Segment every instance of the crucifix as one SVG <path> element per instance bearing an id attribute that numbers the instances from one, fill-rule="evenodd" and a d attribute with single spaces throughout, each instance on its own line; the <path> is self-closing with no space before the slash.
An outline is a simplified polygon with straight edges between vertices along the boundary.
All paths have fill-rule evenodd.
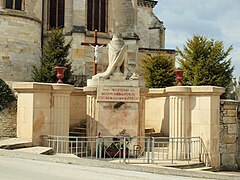
<path id="1" fill-rule="evenodd" d="M 99 53 L 99 48 L 104 47 L 102 46 L 107 46 L 107 44 L 98 43 L 97 40 L 97 30 L 95 30 L 94 33 L 94 43 L 81 42 L 81 45 L 92 46 L 90 47 L 94 48 L 94 75 L 98 74 L 97 73 L 97 64 L 99 60 L 99 55 L 98 57 Z"/>

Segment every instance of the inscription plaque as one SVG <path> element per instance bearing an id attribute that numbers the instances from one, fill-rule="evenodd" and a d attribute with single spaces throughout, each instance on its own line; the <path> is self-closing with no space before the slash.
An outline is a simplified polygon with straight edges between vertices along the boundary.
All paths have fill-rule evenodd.
<path id="1" fill-rule="evenodd" d="M 128 87 L 105 87 L 99 86 L 97 92 L 97 101 L 118 102 L 139 102 L 140 100 L 140 88 Z"/>

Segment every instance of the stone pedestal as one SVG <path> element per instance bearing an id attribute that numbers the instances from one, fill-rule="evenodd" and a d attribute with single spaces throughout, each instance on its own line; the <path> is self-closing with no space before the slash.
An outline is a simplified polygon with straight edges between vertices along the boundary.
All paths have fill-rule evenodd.
<path id="1" fill-rule="evenodd" d="M 102 78 L 95 80 L 88 80 L 88 86 L 83 89 L 87 94 L 87 116 L 88 136 L 95 136 L 99 133 L 103 136 L 113 136 L 118 135 L 120 131 L 126 130 L 126 135 L 135 136 L 144 136 L 144 106 L 145 98 L 139 85 L 139 80 L 123 80 L 101 79 Z"/>
<path id="2" fill-rule="evenodd" d="M 70 94 L 74 87 L 69 85 L 63 84 L 55 84 L 33 83 L 16 83 L 13 87 L 18 93 L 18 98 L 17 121 L 17 137 L 32 140 L 33 145 L 41 145 L 42 141 L 41 136 L 44 135 L 69 136 L 69 111 L 70 102 L 69 104 Z"/>

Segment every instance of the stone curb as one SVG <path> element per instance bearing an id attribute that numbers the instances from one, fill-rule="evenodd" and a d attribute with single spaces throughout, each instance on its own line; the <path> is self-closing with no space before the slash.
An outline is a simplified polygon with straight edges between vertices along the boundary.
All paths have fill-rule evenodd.
<path id="1" fill-rule="evenodd" d="M 78 165 L 103 168 L 108 168 L 126 170 L 136 171 L 150 173 L 166 175 L 181 176 L 187 177 L 202 178 L 225 180 L 231 179 L 232 180 L 239 180 L 240 178 L 240 172 L 239 175 L 235 175 L 227 173 L 217 172 L 211 172 L 191 171 L 180 169 L 171 168 L 163 167 L 142 166 L 125 164 L 121 164 L 102 161 L 73 158 L 71 157 L 63 157 L 47 155 L 36 154 L 24 152 L 18 152 L 10 150 L 6 150 L 0 149 L 0 156 L 19 158 L 26 159 L 51 162 Z"/>

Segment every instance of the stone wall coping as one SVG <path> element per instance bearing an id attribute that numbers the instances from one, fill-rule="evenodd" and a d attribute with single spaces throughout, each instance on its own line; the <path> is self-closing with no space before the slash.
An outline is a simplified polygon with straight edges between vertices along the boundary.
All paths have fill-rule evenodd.
<path id="1" fill-rule="evenodd" d="M 148 97 L 157 97 L 166 96 L 167 95 L 165 89 L 166 88 L 151 88 L 147 91 L 149 92 L 146 94 Z"/>
<path id="2" fill-rule="evenodd" d="M 206 94 L 213 95 L 220 95 L 224 93 L 225 92 L 225 88 L 214 86 L 171 86 L 173 87 L 159 88 L 150 88 L 148 92 L 147 96 L 152 97 L 157 97 L 173 95 L 191 95 L 189 96 L 198 95 L 208 95 Z"/>
<path id="3" fill-rule="evenodd" d="M 167 87 L 166 89 L 166 93 L 171 94 L 187 94 L 196 95 L 194 94 L 202 95 L 209 94 L 214 95 L 220 95 L 224 93 L 225 92 L 225 88 L 221 87 L 213 86 L 175 86 L 173 87 Z"/>
<path id="4" fill-rule="evenodd" d="M 69 92 L 73 91 L 74 87 L 71 85 L 65 84 L 61 84 L 53 83 L 55 84 L 47 83 L 29 82 L 18 82 L 13 84 L 13 89 L 17 91 L 17 92 L 26 93 L 42 92 L 44 91 L 48 92 L 53 90 L 53 91 L 57 92 L 61 91 L 65 92 Z"/>
<path id="5" fill-rule="evenodd" d="M 56 84 L 52 84 L 52 88 L 54 92 L 58 92 L 59 94 L 59 92 L 70 93 L 74 90 L 74 86 L 67 84 L 60 84 L 54 83 Z"/>
<path id="6" fill-rule="evenodd" d="M 47 83 L 43 83 L 31 82 L 19 82 L 17 83 L 13 83 L 13 84 L 12 88 L 18 92 L 22 92 L 20 93 L 27 92 L 42 91 L 50 91 L 52 89 L 51 84 Z"/>
<path id="7" fill-rule="evenodd" d="M 71 95 L 85 95 L 84 88 L 82 87 L 74 87 L 73 92 L 72 90 Z"/>
<path id="8" fill-rule="evenodd" d="M 91 92 L 95 92 L 96 94 L 97 90 L 97 87 L 93 87 L 87 86 L 83 88 L 83 91 L 88 93 Z"/>

